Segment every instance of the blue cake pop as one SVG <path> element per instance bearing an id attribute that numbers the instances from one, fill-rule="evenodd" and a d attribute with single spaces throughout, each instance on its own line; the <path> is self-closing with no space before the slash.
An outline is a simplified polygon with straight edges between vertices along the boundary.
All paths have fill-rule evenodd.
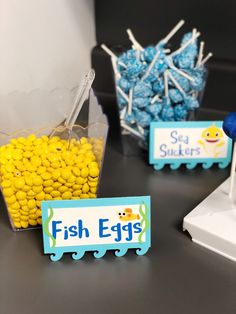
<path id="1" fill-rule="evenodd" d="M 230 112 L 232 113 L 228 114 L 224 120 L 223 125 L 223 129 L 227 136 L 231 138 L 234 141 L 236 141 L 236 112 Z"/>

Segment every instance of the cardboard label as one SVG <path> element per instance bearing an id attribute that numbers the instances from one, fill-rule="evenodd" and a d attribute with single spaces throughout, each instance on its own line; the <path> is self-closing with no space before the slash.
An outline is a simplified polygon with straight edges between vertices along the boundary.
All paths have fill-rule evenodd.
<path id="1" fill-rule="evenodd" d="M 168 163 L 172 169 L 177 169 L 182 164 L 186 164 L 188 169 L 192 169 L 200 162 L 205 170 L 217 162 L 220 168 L 224 168 L 230 164 L 232 148 L 232 140 L 226 136 L 222 128 L 223 122 L 221 121 L 216 121 L 192 122 L 152 122 L 150 128 L 150 139 L 149 160 L 150 164 L 153 164 L 155 169 L 158 170 L 162 169 Z"/>
<path id="2" fill-rule="evenodd" d="M 44 250 L 44 254 L 50 254 L 53 261 L 59 260 L 65 252 L 71 252 L 74 259 L 80 259 L 86 251 L 95 251 L 94 256 L 98 258 L 102 257 L 108 250 L 115 250 L 115 256 L 122 256 L 131 248 L 136 249 L 137 255 L 142 255 L 146 253 L 150 246 L 150 196 L 142 196 L 140 197 L 106 198 L 98 199 L 51 201 L 46 201 L 42 202 L 42 220 L 43 228 Z"/>

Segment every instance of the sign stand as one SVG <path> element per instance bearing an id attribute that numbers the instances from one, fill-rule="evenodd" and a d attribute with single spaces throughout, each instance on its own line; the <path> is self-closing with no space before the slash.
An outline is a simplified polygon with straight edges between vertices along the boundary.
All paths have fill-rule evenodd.
<path id="1" fill-rule="evenodd" d="M 230 184 L 230 177 L 222 184 L 201 203 L 191 212 L 184 218 L 183 225 L 183 229 L 188 231 L 192 238 L 192 241 L 213 251 L 231 260 L 236 262 L 236 197 L 235 195 L 230 198 L 228 193 Z M 236 188 L 234 180 L 234 189 Z"/>

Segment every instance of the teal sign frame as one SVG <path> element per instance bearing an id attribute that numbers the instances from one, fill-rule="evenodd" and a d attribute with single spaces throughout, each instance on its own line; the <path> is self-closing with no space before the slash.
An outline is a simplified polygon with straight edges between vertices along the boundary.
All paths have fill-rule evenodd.
<path id="1" fill-rule="evenodd" d="M 104 198 L 93 199 L 42 201 L 42 223 L 43 231 L 44 253 L 49 254 L 52 261 L 57 261 L 61 259 L 64 253 L 72 253 L 72 258 L 76 260 L 80 259 L 84 256 L 85 252 L 92 251 L 95 258 L 102 258 L 108 250 L 114 250 L 117 257 L 125 255 L 128 249 L 136 249 L 136 254 L 141 255 L 145 254 L 151 246 L 151 211 L 150 196 L 138 196 L 136 197 Z"/>
<path id="2" fill-rule="evenodd" d="M 208 169 L 214 164 L 218 164 L 219 168 L 224 168 L 228 166 L 231 160 L 232 148 L 232 141 L 222 130 L 223 121 L 185 121 L 183 122 L 152 122 L 150 126 L 149 157 L 149 163 L 153 166 L 155 170 L 161 170 L 166 165 L 170 165 L 170 168 L 174 170 L 179 168 L 182 164 L 186 165 L 187 169 L 194 169 L 200 163 L 204 169 Z M 224 148 L 224 156 L 220 156 L 220 150 Z M 220 141 L 215 135 L 220 135 Z M 213 133 L 214 138 L 211 137 Z M 183 152 L 187 155 L 185 157 Z M 198 140 L 195 139 L 199 136 Z"/>

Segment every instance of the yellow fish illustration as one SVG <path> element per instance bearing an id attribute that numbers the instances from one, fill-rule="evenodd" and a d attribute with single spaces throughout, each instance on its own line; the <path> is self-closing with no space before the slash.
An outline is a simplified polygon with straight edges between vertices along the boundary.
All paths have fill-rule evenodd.
<path id="1" fill-rule="evenodd" d="M 213 123 L 212 125 L 204 130 L 201 135 L 201 139 L 198 142 L 203 148 L 206 153 L 214 157 L 218 157 L 219 156 L 221 152 L 220 152 L 219 148 L 223 146 L 225 143 L 223 139 L 224 134 L 222 130 L 214 125 Z"/>
<path id="2" fill-rule="evenodd" d="M 130 221 L 138 219 L 139 221 L 140 217 L 139 214 L 135 214 L 133 213 L 131 208 L 126 208 L 123 212 L 119 212 L 118 215 L 119 215 L 119 219 L 122 221 Z"/>

